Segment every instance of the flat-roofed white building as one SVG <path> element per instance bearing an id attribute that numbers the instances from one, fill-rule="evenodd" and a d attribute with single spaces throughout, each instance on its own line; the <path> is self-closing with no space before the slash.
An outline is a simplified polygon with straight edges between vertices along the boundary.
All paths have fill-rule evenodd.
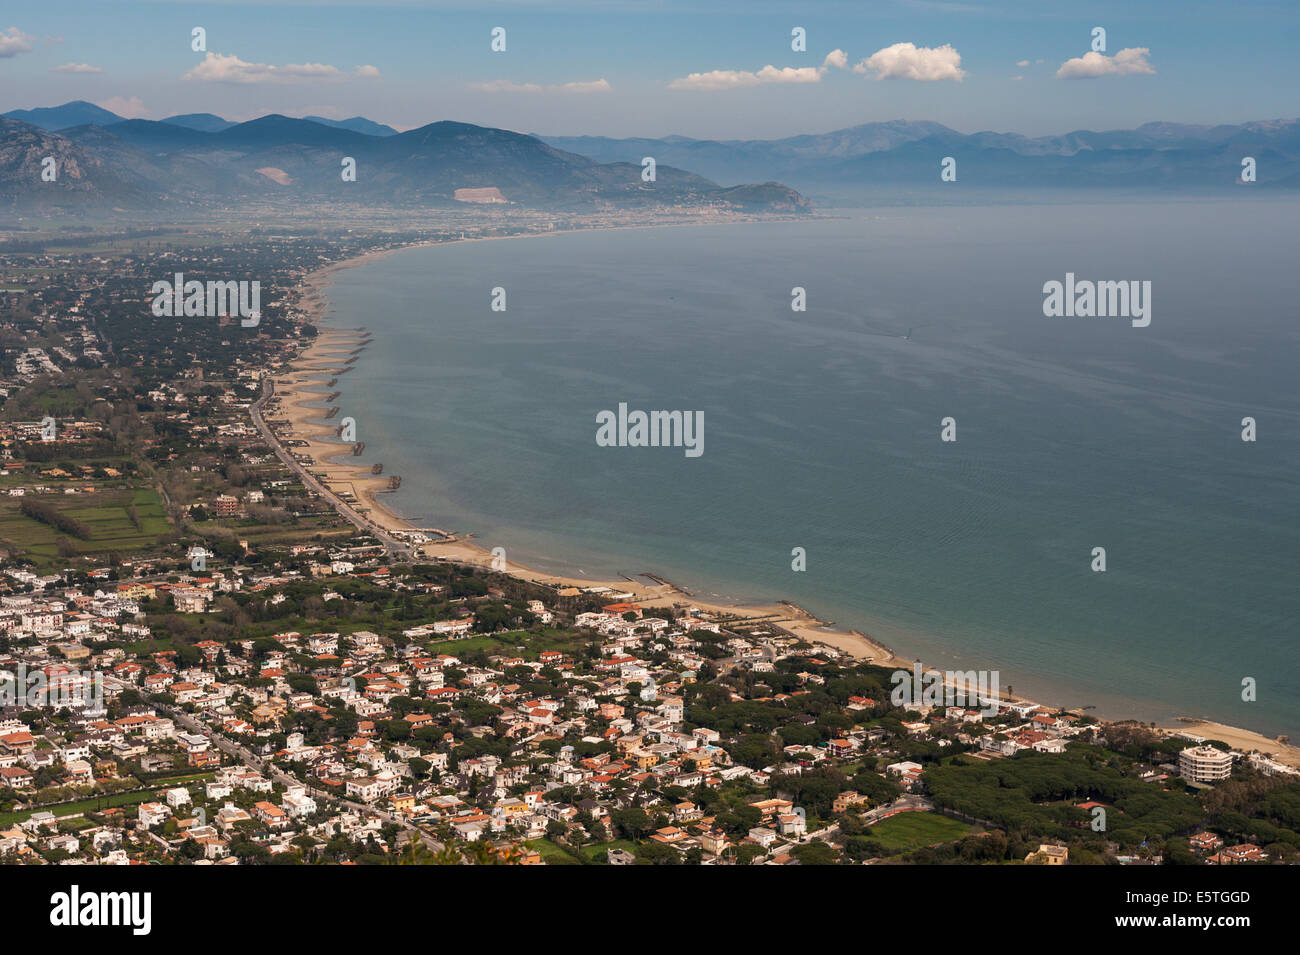
<path id="1" fill-rule="evenodd" d="M 1225 779 L 1230 776 L 1232 767 L 1232 758 L 1230 754 L 1208 746 L 1196 746 L 1180 751 L 1178 761 L 1180 776 L 1195 782 L 1208 783 Z"/>

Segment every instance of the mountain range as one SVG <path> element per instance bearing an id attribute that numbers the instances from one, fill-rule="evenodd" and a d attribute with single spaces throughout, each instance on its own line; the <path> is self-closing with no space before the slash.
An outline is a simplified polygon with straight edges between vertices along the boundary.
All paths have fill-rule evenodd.
<path id="1" fill-rule="evenodd" d="M 445 120 L 401 133 L 359 117 L 341 122 L 271 115 L 233 124 L 211 114 L 189 114 L 162 121 L 123 119 L 90 104 L 77 102 L 40 110 L 17 111 L 0 119 L 0 203 L 35 210 L 103 208 L 152 208 L 161 204 L 226 205 L 282 199 L 298 202 L 346 199 L 373 205 L 440 207 L 467 201 L 520 203 L 577 210 L 705 203 L 750 211 L 795 212 L 809 207 L 803 196 L 777 183 L 723 187 L 703 177 L 662 163 L 653 182 L 643 182 L 641 163 L 604 163 L 551 147 L 534 136 Z M 40 175 L 44 158 L 54 157 L 57 179 L 44 183 Z M 355 182 L 342 179 L 348 158 L 356 164 Z M 76 125 L 45 128 L 70 121 Z"/>
<path id="2" fill-rule="evenodd" d="M 225 203 L 280 198 L 336 199 L 345 184 L 348 197 L 367 203 L 438 206 L 469 198 L 581 209 L 708 201 L 755 210 L 798 211 L 809 205 L 796 191 L 875 186 L 938 186 L 941 159 L 955 157 L 958 181 L 979 186 L 1065 188 L 1109 186 L 1178 190 L 1234 187 L 1246 158 L 1254 158 L 1259 187 L 1300 188 L 1300 119 L 1211 126 L 1151 122 L 1135 129 L 1036 137 L 984 131 L 966 135 L 936 122 L 892 121 L 771 140 L 705 140 L 678 136 L 624 139 L 530 135 L 445 120 L 403 132 L 359 116 L 344 120 L 270 115 L 239 124 L 209 113 L 183 114 L 159 121 L 127 119 L 85 101 L 10 112 L 0 119 L 0 203 L 45 208 L 67 205 L 146 206 L 162 203 Z M 55 156 L 61 175 L 56 183 L 40 183 L 38 169 L 45 156 Z M 353 157 L 358 168 L 356 182 L 341 182 L 342 157 Z M 641 182 L 641 162 L 648 155 L 656 160 L 656 182 Z"/>
<path id="3" fill-rule="evenodd" d="M 965 135 L 938 123 L 899 121 L 870 123 L 826 133 L 771 140 L 701 140 L 677 136 L 655 139 L 541 136 L 547 144 L 604 162 L 639 161 L 644 155 L 725 182 L 750 178 L 778 179 L 802 190 L 828 185 L 938 184 L 941 159 L 952 156 L 957 162 L 957 181 L 999 187 L 1074 187 L 1103 186 L 1173 188 L 1224 187 L 1233 185 L 1242 171 L 1242 158 L 1254 157 L 1259 185 L 1300 188 L 1300 119 L 1250 122 L 1238 125 L 1203 126 L 1152 122 L 1131 130 L 1097 132 L 1082 130 L 1056 136 L 1028 137 L 1013 133 L 981 132 Z"/>
<path id="4" fill-rule="evenodd" d="M 127 118 L 85 101 L 71 101 L 60 106 L 13 110 L 0 115 L 28 123 L 48 131 L 59 131 L 83 125 L 98 125 L 102 127 L 122 122 Z M 392 127 L 359 116 L 343 120 L 337 120 L 316 116 L 306 116 L 307 121 L 375 136 L 395 136 L 398 131 Z M 165 118 L 160 122 L 205 132 L 218 132 L 239 124 L 210 113 L 193 113 L 177 115 Z"/>

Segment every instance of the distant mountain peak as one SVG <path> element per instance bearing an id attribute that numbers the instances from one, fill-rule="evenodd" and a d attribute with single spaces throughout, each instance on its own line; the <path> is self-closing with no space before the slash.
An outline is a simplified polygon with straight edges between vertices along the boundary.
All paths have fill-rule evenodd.
<path id="1" fill-rule="evenodd" d="M 161 122 L 201 132 L 219 132 L 237 124 L 211 113 L 192 113 L 173 116 L 165 118 Z"/>
<path id="2" fill-rule="evenodd" d="M 361 116 L 356 116 L 342 120 L 336 120 L 315 116 L 306 116 L 307 120 L 321 124 L 374 136 L 388 136 L 397 135 L 398 131 L 390 126 L 378 123 Z"/>
<path id="3" fill-rule="evenodd" d="M 98 125 L 103 126 L 122 121 L 125 118 L 85 100 L 75 100 L 58 106 L 13 110 L 4 114 L 5 117 L 21 121 L 48 131 L 53 131 L 86 125 Z"/>

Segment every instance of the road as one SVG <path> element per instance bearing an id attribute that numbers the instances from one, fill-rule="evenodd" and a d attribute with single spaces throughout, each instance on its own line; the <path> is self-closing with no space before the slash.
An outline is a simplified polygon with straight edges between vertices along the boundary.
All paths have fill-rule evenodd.
<path id="1" fill-rule="evenodd" d="M 269 375 L 263 378 L 263 393 L 250 407 L 250 415 L 256 428 L 281 461 L 290 469 L 309 490 L 318 495 L 333 507 L 339 515 L 350 522 L 361 531 L 378 539 L 392 556 L 409 559 L 412 555 L 410 546 L 392 535 L 380 525 L 360 513 L 321 482 L 285 448 L 266 422 L 263 413 L 264 406 L 274 395 L 274 381 Z"/>

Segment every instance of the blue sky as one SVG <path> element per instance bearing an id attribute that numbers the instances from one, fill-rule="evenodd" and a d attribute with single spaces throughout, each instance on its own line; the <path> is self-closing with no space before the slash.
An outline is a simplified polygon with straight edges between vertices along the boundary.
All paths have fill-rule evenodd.
<path id="1" fill-rule="evenodd" d="M 565 2 L 154 2 L 86 0 L 10 3 L 0 3 L 0 111 L 86 99 L 127 115 L 156 119 L 182 112 L 214 112 L 238 121 L 271 112 L 341 118 L 358 114 L 405 129 L 444 118 L 554 135 L 685 135 L 706 138 L 774 138 L 890 119 L 935 120 L 966 133 L 986 129 L 1038 135 L 1074 130 L 1130 128 L 1150 120 L 1215 124 L 1300 115 L 1300 85 L 1291 61 L 1300 27 L 1300 4 L 1292 2 L 1203 2 L 1196 0 L 1055 3 L 1050 0 L 860 0 L 792 3 L 569 0 Z M 207 30 L 207 54 L 190 50 L 194 25 Z M 1090 53 L 1094 26 L 1106 29 L 1106 52 Z M 506 52 L 491 51 L 491 29 L 506 28 Z M 806 29 L 807 52 L 791 50 L 791 29 Z"/>

